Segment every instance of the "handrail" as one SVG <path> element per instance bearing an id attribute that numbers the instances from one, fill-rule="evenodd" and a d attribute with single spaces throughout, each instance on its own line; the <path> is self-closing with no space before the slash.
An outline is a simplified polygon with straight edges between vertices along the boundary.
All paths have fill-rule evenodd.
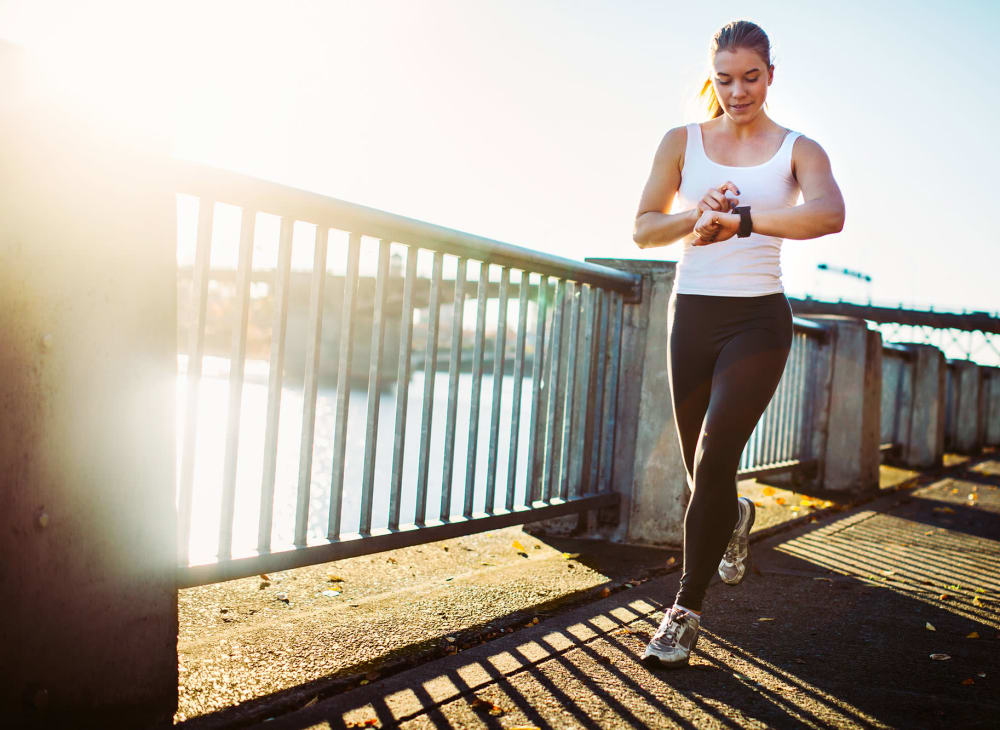
<path id="1" fill-rule="evenodd" d="M 798 332 L 824 341 L 829 335 L 829 328 L 826 326 L 813 321 L 795 316 L 793 316 L 793 327 Z"/>
<path id="2" fill-rule="evenodd" d="M 639 301 L 641 275 L 562 257 L 503 242 L 308 191 L 189 161 L 173 160 L 175 189 L 179 192 L 263 212 L 268 212 L 301 220 L 480 261 L 591 284 L 622 293 L 626 302 Z"/>

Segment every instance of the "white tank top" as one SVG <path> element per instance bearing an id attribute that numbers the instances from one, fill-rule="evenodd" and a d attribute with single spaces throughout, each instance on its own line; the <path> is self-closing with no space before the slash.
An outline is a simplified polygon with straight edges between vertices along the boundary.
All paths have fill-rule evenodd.
<path id="1" fill-rule="evenodd" d="M 674 292 L 680 293 L 725 296 L 759 296 L 784 291 L 781 279 L 780 254 L 782 238 L 752 232 L 748 238 L 732 237 L 722 242 L 697 246 L 691 244 L 698 237 L 693 232 L 682 239 L 683 249 L 676 268 Z M 730 166 L 718 164 L 707 157 L 699 123 L 687 124 L 687 142 L 681 182 L 673 209 L 680 211 L 694 209 L 709 188 L 716 188 L 729 179 L 740 189 L 739 206 L 750 205 L 752 209 L 763 210 L 795 206 L 801 190 L 792 174 L 791 160 L 794 141 L 801 133 L 788 131 L 776 154 L 767 162 L 753 166 Z"/>

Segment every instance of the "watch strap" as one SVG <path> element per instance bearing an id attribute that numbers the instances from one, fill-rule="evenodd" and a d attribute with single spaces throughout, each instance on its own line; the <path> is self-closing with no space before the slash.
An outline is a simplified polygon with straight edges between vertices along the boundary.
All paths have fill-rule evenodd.
<path id="1" fill-rule="evenodd" d="M 750 206 L 738 206 L 734 208 L 734 212 L 740 214 L 740 224 L 736 236 L 742 238 L 749 237 L 752 231 L 752 220 L 750 214 Z"/>

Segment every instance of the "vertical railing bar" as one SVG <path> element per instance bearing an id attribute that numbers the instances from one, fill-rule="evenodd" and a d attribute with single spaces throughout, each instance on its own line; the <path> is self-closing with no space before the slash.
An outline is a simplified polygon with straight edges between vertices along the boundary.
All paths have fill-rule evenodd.
<path id="1" fill-rule="evenodd" d="M 418 251 L 416 247 L 408 247 L 405 278 L 403 288 L 400 340 L 396 387 L 396 406 L 392 471 L 390 489 L 388 526 L 389 530 L 398 530 L 399 526 L 403 466 L 411 359 L 413 320 L 413 293 Z"/>
<path id="2" fill-rule="evenodd" d="M 196 316 L 189 334 L 188 356 L 186 372 L 187 381 L 184 438 L 182 449 L 181 477 L 178 503 L 179 543 L 178 559 L 181 565 L 187 565 L 189 561 L 194 461 L 194 451 L 200 386 L 204 348 L 207 307 L 207 294 L 214 208 L 214 201 L 202 198 L 199 202 L 199 215 L 195 259 L 192 274 L 192 294 L 194 300 Z"/>
<path id="3" fill-rule="evenodd" d="M 608 293 L 602 288 L 596 288 L 598 313 L 597 317 L 598 325 L 598 330 L 594 355 L 596 363 L 596 371 L 593 390 L 594 400 L 592 411 L 590 476 L 588 481 L 586 493 L 590 494 L 597 493 L 599 487 L 598 479 L 601 462 L 600 444 L 604 426 L 603 413 L 603 405 L 605 394 L 605 364 L 607 357 L 607 347 L 609 310 Z"/>
<path id="4" fill-rule="evenodd" d="M 287 217 L 281 217 L 278 257 L 275 275 L 275 294 L 276 306 L 272 327 L 267 409 L 258 528 L 258 553 L 270 551 L 273 514 L 274 491 L 277 459 L 277 447 L 287 322 L 290 279 L 293 220 Z"/>
<path id="5" fill-rule="evenodd" d="M 438 331 L 440 315 L 440 294 L 443 264 L 443 253 L 435 250 L 434 254 L 429 296 L 427 342 L 425 348 L 424 371 L 424 384 L 422 402 L 422 412 L 416 505 L 415 514 L 415 524 L 421 526 L 425 525 L 429 453 L 432 425 L 434 386 L 437 360 L 438 342 Z"/>
<path id="6" fill-rule="evenodd" d="M 491 409 L 489 453 L 488 457 L 485 508 L 486 514 L 494 514 L 494 509 L 500 410 L 505 364 L 508 298 L 509 292 L 509 266 L 502 266 L 499 286 L 498 317 L 494 348 L 493 385 Z M 513 442 L 510 448 L 515 448 Z"/>
<path id="7" fill-rule="evenodd" d="M 380 401 L 383 346 L 385 323 L 385 304 L 391 242 L 386 239 L 380 239 L 378 265 L 376 276 L 373 306 L 372 336 L 369 354 L 369 369 L 364 462 L 363 469 L 359 534 L 367 536 L 371 534 L 372 506 L 374 487 L 375 464 L 378 436 L 378 421 Z"/>
<path id="8" fill-rule="evenodd" d="M 306 542 L 312 474 L 312 461 L 323 324 L 327 256 L 329 229 L 321 225 L 317 225 L 314 248 L 314 255 L 310 294 L 308 331 L 310 335 L 306 341 L 305 367 L 303 385 L 303 406 L 299 458 L 299 468 L 296 501 L 296 511 L 294 535 L 294 545 L 304 546 Z"/>
<path id="9" fill-rule="evenodd" d="M 613 477 L 613 457 L 617 416 L 617 396 L 623 321 L 623 298 L 620 292 L 611 292 L 611 303 L 614 307 L 612 340 L 610 358 L 608 369 L 608 384 L 605 396 L 605 414 L 602 440 L 600 493 L 611 492 L 611 481 Z"/>
<path id="10" fill-rule="evenodd" d="M 529 433 L 529 450 L 526 467 L 525 506 L 531 507 L 538 491 L 534 479 L 539 421 L 541 416 L 540 392 L 541 388 L 542 370 L 544 366 L 544 355 L 546 303 L 548 292 L 548 276 L 544 274 L 539 274 L 537 294 L 537 318 L 535 336 L 535 345 L 532 361 L 532 396 Z"/>
<path id="11" fill-rule="evenodd" d="M 508 454 L 507 487 L 505 499 L 505 510 L 512 511 L 514 507 L 518 455 L 520 435 L 520 417 L 525 343 L 527 324 L 527 308 L 529 284 L 529 272 L 522 269 L 519 286 L 518 324 L 516 334 L 511 411 L 511 425 Z M 526 493 L 530 491 L 530 480 L 526 485 Z"/>
<path id="12" fill-rule="evenodd" d="M 463 514 L 466 518 L 471 518 L 473 511 L 473 501 L 475 485 L 481 388 L 487 295 L 487 290 L 489 283 L 489 263 L 481 260 L 477 296 L 477 314 L 473 353 L 472 372 L 472 386 L 467 448 L 465 495 Z"/>
<path id="13" fill-rule="evenodd" d="M 570 458 L 571 497 L 581 497 L 586 491 L 586 476 L 584 472 L 589 463 L 591 455 L 586 452 L 586 442 L 594 398 L 591 382 L 593 366 L 595 288 L 592 284 L 585 285 L 580 284 L 580 305 L 584 310 L 583 326 L 583 345 L 579 348 L 583 355 L 580 385 L 573 388 L 582 387 L 584 400 L 573 409 L 576 414 L 576 424 L 573 433 Z"/>
<path id="14" fill-rule="evenodd" d="M 788 357 L 786 361 L 780 381 L 780 386 L 782 390 L 782 396 L 778 422 L 777 447 L 777 451 L 775 460 L 780 462 L 789 459 L 786 438 L 789 416 L 791 390 L 790 385 L 792 373 Z"/>
<path id="15" fill-rule="evenodd" d="M 796 347 L 795 356 L 796 366 L 794 384 L 794 400 L 795 406 L 791 437 L 791 448 L 792 458 L 800 461 L 806 458 L 801 449 L 801 434 L 805 401 L 803 374 L 805 367 L 804 362 L 805 342 L 801 339 L 802 335 L 796 335 L 794 343 Z"/>
<path id="16" fill-rule="evenodd" d="M 452 336 L 449 360 L 449 387 L 445 435 L 440 517 L 442 522 L 450 520 L 453 472 L 454 464 L 454 450 L 459 374 L 461 364 L 463 323 L 467 257 L 458 256 L 453 303 L 453 313 Z"/>
<path id="17" fill-rule="evenodd" d="M 566 279 L 558 278 L 556 285 L 556 291 L 553 306 L 553 321 L 550 350 L 551 358 L 548 386 L 545 426 L 545 441 L 542 483 L 542 501 L 549 502 L 553 496 L 552 481 L 556 454 L 554 450 L 556 415 L 558 405 L 559 384 L 561 360 L 561 331 L 562 317 L 565 303 Z"/>
<path id="18" fill-rule="evenodd" d="M 240 421 L 248 322 L 254 232 L 256 211 L 244 208 L 242 212 L 239 255 L 236 283 L 237 317 L 234 328 L 230 367 L 229 405 L 219 535 L 219 561 L 231 558 Z"/>
<path id="19" fill-rule="evenodd" d="M 577 351 L 579 320 L 579 313 L 582 302 L 582 284 L 573 282 L 570 300 L 570 313 L 569 336 L 567 344 L 565 386 L 562 413 L 562 434 L 559 451 L 559 497 L 565 500 L 569 495 L 569 484 L 570 454 L 572 450 L 572 425 L 574 409 L 574 392 L 576 385 Z"/>
<path id="20" fill-rule="evenodd" d="M 360 232 L 351 232 L 349 238 L 348 259 L 344 282 L 342 317 L 339 332 L 339 365 L 338 369 L 333 461 L 330 492 L 327 538 L 333 540 L 340 540 L 341 513 L 345 467 L 346 436 L 351 390 L 350 382 L 352 351 L 354 333 L 353 328 L 360 253 Z"/>

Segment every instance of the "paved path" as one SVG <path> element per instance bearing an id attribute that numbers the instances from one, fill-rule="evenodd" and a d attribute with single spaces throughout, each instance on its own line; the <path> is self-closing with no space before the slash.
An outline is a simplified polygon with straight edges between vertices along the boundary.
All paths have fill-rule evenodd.
<path id="1" fill-rule="evenodd" d="M 259 725 L 270 730 L 356 726 L 427 728 L 824 727 L 998 727 L 1000 721 L 1000 463 L 982 461 L 978 467 L 915 489 L 888 493 L 850 510 L 830 513 L 752 543 L 754 570 L 742 586 L 730 587 L 715 580 L 706 599 L 702 633 L 688 669 L 647 671 L 637 660 L 676 590 L 679 574 L 675 571 L 470 648 L 344 692 Z"/>

